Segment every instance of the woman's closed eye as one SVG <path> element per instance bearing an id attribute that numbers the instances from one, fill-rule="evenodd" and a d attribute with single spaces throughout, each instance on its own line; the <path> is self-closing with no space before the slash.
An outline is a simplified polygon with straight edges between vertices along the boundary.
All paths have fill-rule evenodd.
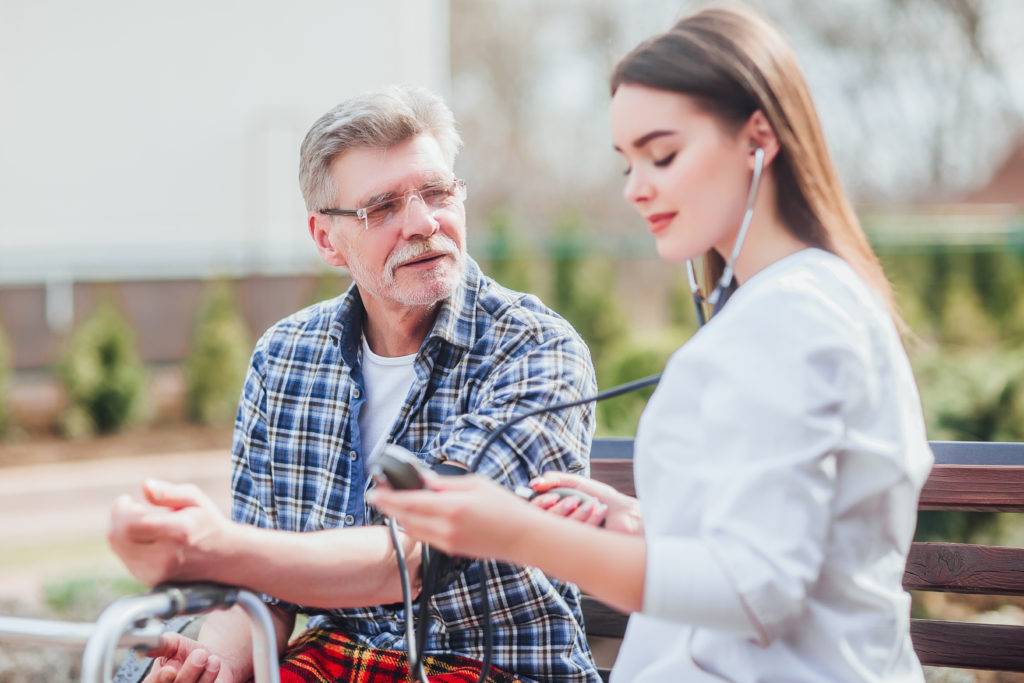
<path id="1" fill-rule="evenodd" d="M 653 161 L 654 166 L 661 168 L 666 167 L 672 163 L 676 156 L 676 152 L 673 152 L 659 159 Z"/>

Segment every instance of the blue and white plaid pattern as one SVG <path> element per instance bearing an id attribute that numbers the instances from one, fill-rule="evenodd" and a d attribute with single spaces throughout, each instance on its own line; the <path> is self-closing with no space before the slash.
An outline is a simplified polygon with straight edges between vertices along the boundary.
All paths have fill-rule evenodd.
<path id="1" fill-rule="evenodd" d="M 363 305 L 354 286 L 344 295 L 302 310 L 271 327 L 256 345 L 237 416 L 233 446 L 233 519 L 262 527 L 301 532 L 382 523 L 380 516 L 366 506 L 364 493 L 372 484 L 364 472 L 368 446 L 361 442 L 357 417 L 364 401 L 360 363 Z M 387 439 L 410 450 L 431 466 L 444 459 L 471 465 L 489 431 L 530 409 L 587 396 L 597 388 L 588 348 L 569 324 L 532 296 L 511 292 L 485 277 L 468 257 L 462 284 L 443 306 L 415 361 L 416 379 Z M 538 570 L 493 562 L 489 563 L 495 666 L 535 681 L 599 681 L 583 632 L 578 588 L 550 579 Z M 595 417 L 591 406 L 531 417 L 515 426 L 493 445 L 476 470 L 512 488 L 547 470 L 586 473 Z M 427 651 L 452 652 L 483 659 L 483 637 L 478 596 L 478 565 L 474 562 L 456 581 L 433 597 Z M 317 611 L 310 624 L 339 630 L 374 648 L 404 648 L 403 612 L 398 605 L 367 608 Z"/>

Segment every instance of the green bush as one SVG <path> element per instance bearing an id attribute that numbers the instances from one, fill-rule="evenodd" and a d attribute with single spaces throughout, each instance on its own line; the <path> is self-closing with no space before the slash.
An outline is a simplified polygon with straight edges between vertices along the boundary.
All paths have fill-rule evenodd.
<path id="1" fill-rule="evenodd" d="M 94 576 L 90 575 L 48 582 L 42 586 L 46 605 L 58 618 L 73 620 L 94 620 L 106 607 L 119 598 L 130 595 L 140 595 L 147 592 L 146 587 L 133 578 L 126 576 Z"/>
<path id="2" fill-rule="evenodd" d="M 69 407 L 60 423 L 65 434 L 72 437 L 82 436 L 94 432 L 102 433 L 115 431 L 137 416 L 141 412 L 144 383 L 144 372 L 135 347 L 134 334 L 129 325 L 109 301 L 100 304 L 93 313 L 72 336 L 68 350 L 58 367 L 58 374 L 68 397 Z"/>
<path id="3" fill-rule="evenodd" d="M 189 355 L 185 361 L 186 415 L 190 420 L 205 424 L 229 422 L 235 414 L 243 381 L 246 374 L 251 347 L 248 329 L 238 309 L 231 287 L 226 282 L 217 282 L 210 285 L 198 315 L 192 338 Z"/>
<path id="4" fill-rule="evenodd" d="M 350 283 L 350 279 L 344 275 L 335 270 L 322 270 L 316 277 L 313 289 L 307 304 L 310 305 L 334 298 L 345 292 Z"/>
<path id="5" fill-rule="evenodd" d="M 485 272 L 495 281 L 510 289 L 521 292 L 535 292 L 532 274 L 531 260 L 526 256 L 521 239 L 513 223 L 513 218 L 510 212 L 504 209 L 497 209 L 489 216 L 489 255 Z"/>
<path id="6" fill-rule="evenodd" d="M 932 350 L 919 354 L 914 360 L 915 374 L 920 390 L 929 438 L 943 440 L 996 441 L 1024 441 L 1024 348 L 1003 349 L 980 349 L 957 352 Z"/>
<path id="7" fill-rule="evenodd" d="M 569 214 L 556 227 L 551 253 L 553 268 L 551 306 L 571 323 L 589 346 L 595 365 L 599 368 L 607 362 L 606 357 L 610 350 L 627 336 L 627 325 L 615 295 L 615 276 L 612 264 L 589 255 L 578 217 Z"/>
<path id="8" fill-rule="evenodd" d="M 682 344 L 683 338 L 677 331 L 664 334 L 647 336 L 616 346 L 608 356 L 604 365 L 598 367 L 598 377 L 603 388 L 608 388 L 661 372 L 670 356 Z M 652 388 L 610 399 L 598 404 L 598 433 L 603 436 L 635 436 L 640 416 L 653 392 Z"/>
<path id="9" fill-rule="evenodd" d="M 11 426 L 11 422 L 8 404 L 8 393 L 11 362 L 9 347 L 7 340 L 2 328 L 0 328 L 0 438 L 6 436 Z"/>

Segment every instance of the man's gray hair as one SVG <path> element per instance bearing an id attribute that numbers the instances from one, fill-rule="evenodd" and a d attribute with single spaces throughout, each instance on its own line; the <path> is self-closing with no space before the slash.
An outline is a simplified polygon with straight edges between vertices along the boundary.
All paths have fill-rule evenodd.
<path id="1" fill-rule="evenodd" d="M 452 167 L 462 144 L 451 110 L 440 97 L 423 87 L 402 85 L 365 93 L 345 101 L 329 111 L 315 122 L 301 144 L 299 182 L 307 210 L 316 211 L 331 207 L 338 193 L 330 174 L 331 163 L 339 155 L 356 148 L 387 148 L 421 134 L 430 134 L 437 140 L 448 164 Z"/>

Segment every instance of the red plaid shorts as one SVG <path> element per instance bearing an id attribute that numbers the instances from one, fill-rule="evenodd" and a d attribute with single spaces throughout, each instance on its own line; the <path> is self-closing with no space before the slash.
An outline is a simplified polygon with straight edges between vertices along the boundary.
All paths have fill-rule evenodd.
<path id="1" fill-rule="evenodd" d="M 408 664 L 406 652 L 374 649 L 360 645 L 342 633 L 319 629 L 311 629 L 302 634 L 290 644 L 281 661 L 280 676 L 282 683 L 406 683 Z M 427 656 L 424 660 L 424 671 L 431 683 L 476 683 L 482 663 L 456 654 Z M 519 678 L 492 667 L 487 680 L 491 683 L 518 683 Z"/>

